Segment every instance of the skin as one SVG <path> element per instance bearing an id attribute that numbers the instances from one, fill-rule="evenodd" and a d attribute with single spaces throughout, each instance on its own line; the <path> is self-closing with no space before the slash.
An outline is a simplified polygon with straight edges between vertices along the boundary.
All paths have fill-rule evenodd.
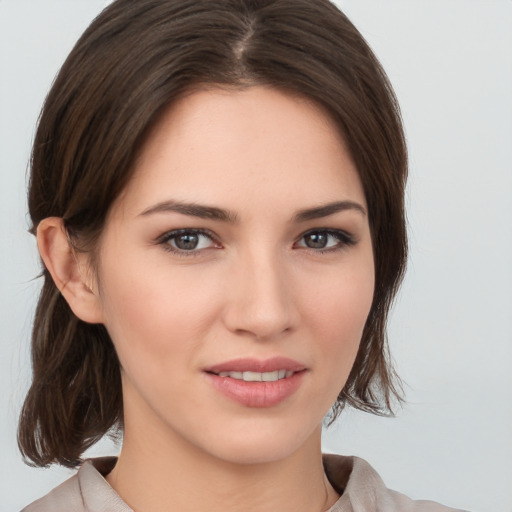
<path id="1" fill-rule="evenodd" d="M 321 421 L 344 385 L 354 361 L 374 292 L 374 264 L 365 197 L 354 163 L 335 124 L 322 108 L 302 97 L 255 85 L 240 91 L 213 89 L 197 91 L 175 103 L 154 127 L 138 159 L 134 177 L 112 207 L 98 246 L 98 266 L 90 273 L 83 255 L 71 259 L 57 220 L 47 219 L 39 229 L 40 253 L 76 314 L 87 321 L 100 322 L 107 326 L 122 365 L 125 430 L 123 448 L 117 465 L 107 479 L 134 511 L 193 510 L 261 510 L 320 511 L 330 508 L 338 496 L 325 478 L 321 460 Z M 298 391 L 272 407 L 249 407 L 227 397 L 212 386 L 203 369 L 241 356 L 261 360 L 279 356 L 290 357 L 306 367 Z M 169 209 L 169 201 L 220 208 L 230 212 L 231 219 L 202 218 Z M 198 249 L 176 252 L 177 239 L 168 234 L 179 229 L 202 229 Z M 317 212 L 318 218 L 297 217 L 298 212 L 344 201 L 341 211 Z M 309 247 L 311 230 L 325 237 L 327 250 Z"/>

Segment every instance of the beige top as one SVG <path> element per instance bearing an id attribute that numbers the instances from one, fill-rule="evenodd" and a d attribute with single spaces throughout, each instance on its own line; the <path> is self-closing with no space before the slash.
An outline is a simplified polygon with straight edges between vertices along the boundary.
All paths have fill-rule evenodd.
<path id="1" fill-rule="evenodd" d="M 334 455 L 324 455 L 324 466 L 330 482 L 341 495 L 340 499 L 326 512 L 458 512 L 431 501 L 414 501 L 401 494 L 386 488 L 382 480 L 369 464 L 360 458 Z M 87 460 L 79 469 L 78 473 L 57 487 L 47 495 L 24 508 L 22 512 L 133 512 L 108 483 L 103 476 L 111 471 L 117 461 L 114 457 Z"/>

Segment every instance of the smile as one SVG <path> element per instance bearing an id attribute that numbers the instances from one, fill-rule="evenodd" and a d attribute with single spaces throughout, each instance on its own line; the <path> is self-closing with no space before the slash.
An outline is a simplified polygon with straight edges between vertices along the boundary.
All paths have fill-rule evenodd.
<path id="1" fill-rule="evenodd" d="M 246 407 L 259 408 L 274 407 L 292 397 L 300 388 L 308 371 L 308 367 L 302 363 L 285 357 L 275 357 L 262 360 L 251 358 L 242 358 L 224 362 L 202 369 L 208 382 L 215 390 L 228 399 Z"/>
<path id="2" fill-rule="evenodd" d="M 287 378 L 291 377 L 295 372 L 289 370 L 283 369 L 278 370 L 266 372 L 242 371 L 244 372 L 236 371 L 223 371 L 218 374 L 220 377 L 236 379 L 237 380 L 242 380 L 246 382 L 273 382 Z"/>

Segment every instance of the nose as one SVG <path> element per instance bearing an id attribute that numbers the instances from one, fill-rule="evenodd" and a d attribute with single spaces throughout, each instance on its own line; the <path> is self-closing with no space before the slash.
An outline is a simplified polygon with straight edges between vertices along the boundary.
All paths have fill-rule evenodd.
<path id="1" fill-rule="evenodd" d="M 239 259 L 232 270 L 228 285 L 229 289 L 229 299 L 224 316 L 226 325 L 229 330 L 239 335 L 249 336 L 259 340 L 269 340 L 280 336 L 295 329 L 298 320 L 291 279 L 282 260 L 271 253 L 261 251 L 248 254 L 244 257 Z"/>

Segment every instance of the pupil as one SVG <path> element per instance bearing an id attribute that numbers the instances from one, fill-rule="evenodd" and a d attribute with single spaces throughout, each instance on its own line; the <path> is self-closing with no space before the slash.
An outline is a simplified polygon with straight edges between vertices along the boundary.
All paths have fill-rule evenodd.
<path id="1" fill-rule="evenodd" d="M 315 233 L 313 234 L 307 235 L 305 241 L 307 246 L 311 248 L 325 248 L 327 243 L 327 235 L 323 233 Z"/>
<path id="2" fill-rule="evenodd" d="M 184 250 L 192 250 L 196 248 L 198 244 L 198 235 L 192 234 L 186 234 L 178 236 L 175 240 L 175 243 L 178 248 Z"/>

